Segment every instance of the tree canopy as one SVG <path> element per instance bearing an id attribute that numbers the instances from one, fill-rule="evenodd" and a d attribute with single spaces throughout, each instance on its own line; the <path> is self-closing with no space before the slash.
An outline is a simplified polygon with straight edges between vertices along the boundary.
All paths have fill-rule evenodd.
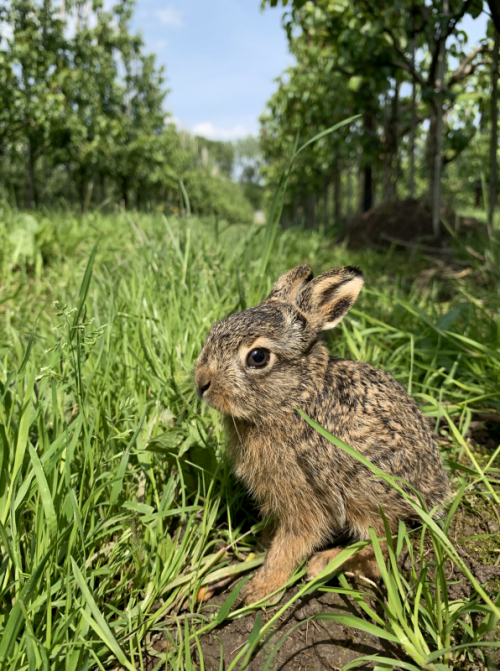
<path id="1" fill-rule="evenodd" d="M 282 158 L 299 133 L 305 140 L 344 118 L 360 115 L 349 127 L 322 139 L 303 153 L 292 180 L 288 203 L 289 217 L 301 211 L 308 221 L 319 197 L 326 198 L 329 189 L 334 191 L 334 211 L 369 209 L 375 201 L 386 202 L 406 192 L 414 196 L 417 178 L 418 191 L 439 214 L 442 166 L 455 162 L 467 151 L 476 151 L 482 133 L 476 121 L 480 117 L 491 126 L 491 111 L 487 109 L 492 87 L 491 73 L 494 67 L 494 25 L 490 23 L 489 32 L 477 45 L 471 46 L 461 26 L 466 15 L 476 18 L 485 8 L 480 0 L 400 0 L 394 3 L 374 3 L 367 0 L 294 0 L 289 4 L 283 0 L 282 5 L 287 8 L 283 20 L 295 64 L 283 74 L 262 118 L 262 146 L 267 163 L 266 176 L 270 183 L 275 182 L 282 166 Z M 354 183 L 353 191 L 362 183 L 362 193 L 349 193 L 351 177 Z M 278 0 L 264 0 L 263 6 L 278 7 Z"/>
<path id="2" fill-rule="evenodd" d="M 172 211 L 195 211 L 200 214 L 214 214 L 232 221 L 251 220 L 252 208 L 241 187 L 231 180 L 236 149 L 229 143 L 213 142 L 178 131 L 165 111 L 164 102 L 168 94 L 164 69 L 158 66 L 154 55 L 146 54 L 142 38 L 131 30 L 134 0 L 118 0 L 108 10 L 101 0 L 82 2 L 67 0 L 61 6 L 50 0 L 10 0 L 0 4 L 0 195 L 22 208 L 75 202 L 84 210 L 91 204 L 101 206 L 107 202 L 121 202 L 122 206 L 165 208 Z"/>

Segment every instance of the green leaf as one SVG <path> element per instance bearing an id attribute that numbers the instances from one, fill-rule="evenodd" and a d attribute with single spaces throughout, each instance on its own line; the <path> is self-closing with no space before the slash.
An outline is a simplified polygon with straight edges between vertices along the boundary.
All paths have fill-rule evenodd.
<path id="1" fill-rule="evenodd" d="M 71 487 L 69 491 L 69 496 L 73 509 L 74 515 L 80 534 L 82 542 L 82 546 L 86 545 L 85 544 L 85 535 L 83 525 L 79 508 L 75 492 Z"/>
<path id="2" fill-rule="evenodd" d="M 26 446 L 28 442 L 29 431 L 31 424 L 32 396 L 34 388 L 35 374 L 33 370 L 29 376 L 27 383 L 26 393 L 24 394 L 21 418 L 18 430 L 18 435 L 15 453 L 13 469 L 6 503 L 3 511 L 0 511 L 2 524 L 5 524 L 9 511 L 10 502 L 13 494 L 17 476 L 22 466 L 26 452 Z"/>
<path id="3" fill-rule="evenodd" d="M 92 277 L 93 269 L 94 264 L 99 242 L 99 237 L 95 243 L 91 252 L 86 268 L 80 289 L 77 309 L 74 316 L 70 337 L 70 341 L 74 338 L 80 317 L 82 313 Z"/>
<path id="4" fill-rule="evenodd" d="M 24 357 L 18 370 L 18 375 L 22 375 L 27 364 L 29 359 L 34 339 L 34 330 L 31 331 Z"/>
<path id="5" fill-rule="evenodd" d="M 54 551 L 57 546 L 53 543 L 29 578 L 22 590 L 8 617 L 0 644 L 0 662 L 2 671 L 5 667 L 6 662 L 16 641 L 24 621 L 24 617 L 22 608 L 22 604 L 26 607 L 29 601 L 34 594 L 46 564 L 50 556 Z"/>
<path id="6" fill-rule="evenodd" d="M 311 617 L 311 619 L 315 619 L 331 621 L 358 629 L 367 633 L 392 642 L 399 643 L 399 639 L 393 634 L 359 617 L 347 614 L 329 613 L 320 613 Z"/>
<path id="7" fill-rule="evenodd" d="M 3 544 L 6 553 L 13 566 L 16 566 L 16 562 L 14 556 L 11 545 L 4 527 L 0 521 L 0 540 Z"/>
<path id="8" fill-rule="evenodd" d="M 439 318 L 436 324 L 436 327 L 444 331 L 448 329 L 455 320 L 459 317 L 461 313 L 461 309 L 454 309 Z"/>
<path id="9" fill-rule="evenodd" d="M 148 451 L 159 454 L 171 454 L 179 448 L 181 444 L 186 438 L 185 431 L 178 429 L 170 429 L 159 434 L 147 444 L 146 449 Z"/>
<path id="10" fill-rule="evenodd" d="M 239 582 L 238 582 L 224 602 L 221 606 L 217 615 L 216 620 L 217 624 L 222 623 L 227 617 L 232 607 L 236 601 L 243 587 L 246 583 L 252 576 L 247 576 Z"/>
<path id="11" fill-rule="evenodd" d="M 145 408 L 138 426 L 124 452 L 122 456 L 115 481 L 113 484 L 109 502 L 110 506 L 114 505 L 117 501 L 123 486 L 123 481 L 126 471 L 129 459 L 131 449 L 134 445 L 141 430 L 145 419 L 146 412 L 146 408 Z"/>
<path id="12" fill-rule="evenodd" d="M 369 661 L 387 665 L 389 669 L 402 669 L 405 671 L 423 671 L 421 666 L 416 666 L 408 662 L 402 661 L 396 658 L 381 657 L 377 655 L 369 655 L 367 656 L 362 656 L 343 666 L 341 671 L 348 671 L 354 668 L 359 667 L 361 662 Z"/>
<path id="13" fill-rule="evenodd" d="M 500 648 L 500 642 L 484 641 L 473 641 L 473 642 L 462 644 L 456 646 L 452 646 L 445 649 L 438 650 L 432 653 L 426 658 L 426 662 L 429 663 L 433 662 L 441 657 L 443 657 L 451 652 L 456 652 L 456 651 L 468 648 L 479 648 L 486 647 Z"/>
<path id="14" fill-rule="evenodd" d="M 359 91 L 363 83 L 363 77 L 361 76 L 352 76 L 349 80 L 348 85 L 349 89 L 355 92 Z"/>
<path id="15" fill-rule="evenodd" d="M 146 504 L 133 501 L 125 501 L 121 506 L 126 509 L 131 510 L 140 514 L 149 516 L 153 513 L 154 509 L 152 506 Z"/>
<path id="16" fill-rule="evenodd" d="M 468 13 L 473 19 L 477 19 L 481 15 L 483 11 L 483 0 L 475 0 L 475 2 L 472 2 L 467 5 L 466 15 Z"/>
<path id="17" fill-rule="evenodd" d="M 252 647 L 259 637 L 261 629 L 262 621 L 262 611 L 259 611 L 256 618 L 249 638 L 247 644 L 250 647 Z"/>
<path id="18" fill-rule="evenodd" d="M 112 632 L 96 604 L 81 572 L 72 556 L 71 561 L 74 575 L 77 583 L 88 606 L 93 617 L 91 618 L 84 609 L 80 610 L 82 615 L 121 664 L 131 671 L 136 671 L 135 666 L 129 661 L 116 640 Z"/>
<path id="19" fill-rule="evenodd" d="M 57 518 L 52 497 L 41 462 L 35 450 L 31 444 L 29 444 L 29 449 L 34 472 L 37 481 L 42 503 L 46 518 L 49 531 L 49 535 L 52 542 L 54 542 L 57 536 Z"/>

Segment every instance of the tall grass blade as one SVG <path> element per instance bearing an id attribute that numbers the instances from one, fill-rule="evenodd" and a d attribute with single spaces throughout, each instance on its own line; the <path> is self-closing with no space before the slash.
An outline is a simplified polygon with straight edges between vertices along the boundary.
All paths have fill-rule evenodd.
<path id="1" fill-rule="evenodd" d="M 130 671 L 135 671 L 135 667 L 127 658 L 120 647 L 98 607 L 88 587 L 80 570 L 72 556 L 71 558 L 73 573 L 87 605 L 89 606 L 93 619 L 89 617 L 84 609 L 80 610 L 82 615 L 92 627 L 110 650 L 112 651 L 118 661 Z"/>
<path id="2" fill-rule="evenodd" d="M 94 264 L 97 253 L 99 241 L 99 237 L 95 243 L 90 254 L 80 289 L 77 306 L 73 320 L 72 327 L 70 333 L 70 341 L 74 338 L 76 331 L 86 300 L 92 276 Z"/>

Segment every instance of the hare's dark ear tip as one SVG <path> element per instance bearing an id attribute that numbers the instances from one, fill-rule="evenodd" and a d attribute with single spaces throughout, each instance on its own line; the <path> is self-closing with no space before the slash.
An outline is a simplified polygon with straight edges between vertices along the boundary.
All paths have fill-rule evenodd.
<path id="1" fill-rule="evenodd" d="M 347 266 L 345 266 L 344 270 L 354 276 L 364 280 L 364 274 L 362 270 L 357 266 L 351 265 Z"/>
<path id="2" fill-rule="evenodd" d="M 298 274 L 302 277 L 304 281 L 309 282 L 314 278 L 314 276 L 313 272 L 309 266 L 305 265 L 301 265 L 297 267 Z"/>

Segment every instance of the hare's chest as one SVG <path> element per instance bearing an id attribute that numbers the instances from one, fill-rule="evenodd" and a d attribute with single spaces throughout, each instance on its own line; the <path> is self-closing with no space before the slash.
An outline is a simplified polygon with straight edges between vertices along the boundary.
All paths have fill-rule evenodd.
<path id="1" fill-rule="evenodd" d="M 262 431 L 245 436 L 232 450 L 235 473 L 262 507 L 262 512 L 266 515 L 274 515 L 281 516 L 285 510 L 290 509 L 290 502 L 296 497 L 298 480 L 303 476 L 296 460 L 295 455 L 286 444 L 284 445 L 272 435 Z"/>

